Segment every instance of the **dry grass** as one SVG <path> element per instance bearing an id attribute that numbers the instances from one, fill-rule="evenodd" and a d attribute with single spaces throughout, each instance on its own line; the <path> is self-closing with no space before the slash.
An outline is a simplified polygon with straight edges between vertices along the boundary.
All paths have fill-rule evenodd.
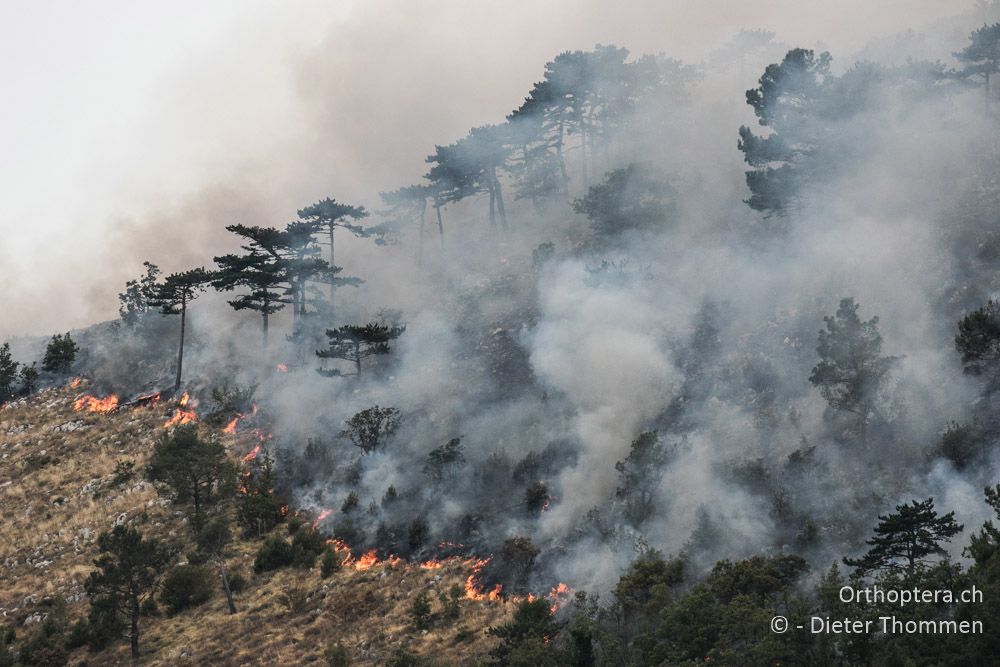
<path id="1" fill-rule="evenodd" d="M 140 477 L 171 406 L 167 404 L 106 414 L 74 412 L 72 403 L 87 387 L 45 390 L 26 402 L 0 408 L 0 600 L 0 622 L 20 624 L 45 608 L 39 604 L 45 596 L 65 598 L 71 619 L 85 616 L 88 604 L 82 585 L 92 568 L 97 534 L 123 518 L 144 532 L 180 544 L 189 538 L 183 514 Z M 325 648 L 339 642 L 351 652 L 353 665 L 382 665 L 399 648 L 430 657 L 436 665 L 472 665 L 482 662 L 492 643 L 484 634 L 486 628 L 507 618 L 512 605 L 463 600 L 458 621 L 439 621 L 426 633 L 413 630 L 408 612 L 412 597 L 422 590 L 430 591 L 435 612 L 442 607 L 437 598 L 455 584 L 462 584 L 469 571 L 458 561 L 437 570 L 424 570 L 414 565 L 379 565 L 365 572 L 346 568 L 323 580 L 317 570 L 288 570 L 253 576 L 251 565 L 259 540 L 234 543 L 229 567 L 249 578 L 247 590 L 236 596 L 237 613 L 229 616 L 221 591 L 203 606 L 172 617 L 143 618 L 141 645 L 144 665 L 323 665 Z M 129 664 L 127 643 L 122 642 L 96 654 L 78 648 L 71 664 Z M 123 484 L 114 484 L 116 463 L 123 460 L 133 461 L 138 476 Z"/>

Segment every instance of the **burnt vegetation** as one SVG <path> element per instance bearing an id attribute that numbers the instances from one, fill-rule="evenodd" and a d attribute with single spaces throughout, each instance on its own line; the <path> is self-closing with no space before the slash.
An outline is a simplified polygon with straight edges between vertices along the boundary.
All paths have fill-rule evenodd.
<path id="1" fill-rule="evenodd" d="M 73 651 L 101 651 L 126 638 L 132 658 L 141 656 L 146 623 L 193 614 L 219 595 L 229 616 L 248 612 L 244 591 L 281 582 L 284 613 L 291 618 L 381 616 L 401 606 L 405 638 L 379 654 L 328 637 L 327 664 L 438 664 L 410 649 L 415 636 L 483 646 L 477 657 L 498 665 L 792 665 L 987 664 L 1000 650 L 1000 492 L 999 479 L 1000 324 L 995 260 L 972 254 L 995 234 L 1000 154 L 992 145 L 940 168 L 968 168 L 930 208 L 920 194 L 883 204 L 862 182 L 886 171 L 885 152 L 918 126 L 943 145 L 972 127 L 996 132 L 994 75 L 1000 66 L 1000 23 L 975 29 L 950 68 L 936 60 L 883 65 L 865 61 L 837 70 L 832 54 L 777 45 L 767 31 L 744 31 L 697 68 L 660 55 L 635 57 L 616 45 L 558 54 L 506 119 L 433 147 L 421 182 L 382 192 L 378 210 L 328 197 L 302 208 L 286 225 L 264 226 L 221 220 L 234 245 L 207 265 L 165 274 L 152 262 L 123 288 L 117 322 L 53 336 L 28 365 L 0 345 L 0 399 L 13 411 L 44 391 L 81 381 L 77 410 L 89 419 L 138 409 L 162 410 L 167 423 L 143 461 L 119 460 L 110 488 L 146 483 L 185 521 L 167 536 L 128 516 L 96 537 L 97 556 L 84 586 L 89 611 L 74 626 L 54 607 L 39 627 L 0 635 L 0 664 L 65 664 Z M 713 179 L 664 147 L 682 143 L 705 79 L 753 66 L 760 76 L 743 98 L 758 127 L 727 127 L 730 155 L 746 167 Z M 976 636 L 834 636 L 769 630 L 773 615 L 873 618 L 889 614 L 916 621 L 986 621 Z M 900 302 L 871 267 L 873 244 L 840 194 L 850 188 L 873 219 L 925 215 L 929 247 L 889 258 Z M 836 594 L 846 583 L 956 591 L 977 585 L 988 601 L 849 607 Z M 463 570 L 461 577 L 391 601 L 378 582 L 401 567 Z M 371 588 L 330 601 L 286 582 L 305 572 L 329 583 L 377 568 Z M 487 628 L 467 626 L 474 605 L 509 605 L 510 614 Z M 980 513 L 956 518 L 959 503 L 952 490 L 986 490 Z M 57 460 L 41 452 L 21 465 L 35 472 Z M 849 250 L 807 254 L 833 237 Z M 910 274 L 933 263 L 933 285 Z"/>

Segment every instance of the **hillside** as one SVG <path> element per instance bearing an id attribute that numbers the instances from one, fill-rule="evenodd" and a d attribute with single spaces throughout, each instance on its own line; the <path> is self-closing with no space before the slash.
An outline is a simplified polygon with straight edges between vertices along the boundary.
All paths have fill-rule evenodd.
<path id="1" fill-rule="evenodd" d="M 106 413 L 74 410 L 74 402 L 87 391 L 86 385 L 45 390 L 0 409 L 0 531 L 0 619 L 14 629 L 20 642 L 33 636 L 58 600 L 64 600 L 69 622 L 86 616 L 88 606 L 83 584 L 97 554 L 97 534 L 122 522 L 181 546 L 190 540 L 186 515 L 140 477 L 116 481 L 115 468 L 119 461 L 132 461 L 136 470 L 142 470 L 166 422 L 178 409 L 175 401 Z M 435 609 L 440 607 L 437 597 L 456 584 L 463 587 L 471 571 L 465 560 L 456 558 L 431 565 L 380 562 L 364 570 L 361 560 L 323 579 L 318 570 L 284 569 L 274 573 L 253 574 L 252 561 L 261 540 L 240 540 L 233 544 L 227 566 L 249 579 L 245 591 L 236 594 L 237 613 L 229 616 L 220 586 L 205 605 L 174 615 L 143 616 L 141 651 L 144 665 L 215 664 L 322 664 L 325 647 L 339 642 L 349 649 L 353 665 L 382 665 L 400 647 L 418 655 L 431 653 L 444 664 L 475 664 L 490 649 L 482 631 L 507 617 L 511 604 L 461 599 L 458 620 L 437 623 L 428 631 L 416 632 L 407 613 L 409 599 L 420 591 L 430 591 Z M 80 646 L 70 654 L 70 664 L 112 665 L 129 663 L 127 643 L 118 642 L 97 653 Z M 246 453 L 246 446 L 237 435 L 226 435 L 225 443 L 235 463 Z M 275 532 L 288 532 L 283 524 Z"/>

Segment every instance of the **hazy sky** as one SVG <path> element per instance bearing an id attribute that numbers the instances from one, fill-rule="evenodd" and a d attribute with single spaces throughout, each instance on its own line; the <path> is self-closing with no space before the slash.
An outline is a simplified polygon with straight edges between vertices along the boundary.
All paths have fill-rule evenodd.
<path id="1" fill-rule="evenodd" d="M 930 0 L 830 1 L 802 0 L 715 0 L 500 2 L 374 0 L 351 2 L 264 2 L 257 0 L 158 3 L 117 0 L 14 3 L 0 0 L 0 283 L 0 336 L 50 333 L 114 316 L 122 281 L 139 273 L 144 258 L 171 270 L 209 261 L 224 243 L 223 225 L 238 221 L 281 225 L 301 206 L 328 195 L 372 206 L 376 192 L 416 181 L 434 144 L 451 142 L 473 125 L 500 121 L 540 76 L 544 62 L 560 51 L 614 42 L 637 53 L 660 52 L 696 62 L 741 27 L 773 29 L 784 43 L 848 53 L 870 40 L 965 10 L 972 2 Z"/>

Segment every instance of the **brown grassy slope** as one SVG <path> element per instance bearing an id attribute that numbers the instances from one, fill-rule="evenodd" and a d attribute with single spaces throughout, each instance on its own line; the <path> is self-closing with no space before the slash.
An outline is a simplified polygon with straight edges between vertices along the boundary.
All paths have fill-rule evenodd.
<path id="1" fill-rule="evenodd" d="M 170 403 L 107 414 L 75 412 L 71 403 L 87 388 L 47 390 L 0 411 L 0 625 L 13 623 L 23 638 L 45 613 L 44 597 L 62 597 L 67 601 L 70 620 L 85 617 L 89 604 L 82 587 L 96 557 L 96 535 L 122 520 L 136 526 L 141 532 L 189 548 L 184 509 L 159 496 L 140 475 L 173 407 Z M 408 610 L 412 597 L 422 590 L 431 592 L 435 613 L 442 608 L 437 598 L 453 584 L 461 585 L 470 571 L 458 561 L 438 570 L 424 570 L 415 565 L 379 565 L 365 572 L 346 567 L 324 581 L 316 568 L 254 575 L 251 565 L 259 540 L 233 543 L 229 569 L 250 579 L 246 591 L 236 596 L 237 614 L 229 616 L 220 590 L 204 606 L 170 617 L 143 617 L 140 644 L 143 665 L 277 665 L 322 664 L 326 646 L 339 642 L 350 651 L 354 665 L 381 665 L 399 648 L 431 658 L 438 665 L 465 665 L 481 663 L 493 642 L 483 635 L 487 627 L 505 620 L 512 605 L 462 600 L 458 621 L 438 620 L 428 632 L 416 632 L 411 626 Z M 71 664 L 109 665 L 129 663 L 127 643 L 123 641 L 98 654 L 81 648 L 72 653 Z M 114 484 L 115 463 L 132 460 L 139 475 L 125 483 Z M 237 450 L 236 438 L 229 438 L 227 445 Z"/>

